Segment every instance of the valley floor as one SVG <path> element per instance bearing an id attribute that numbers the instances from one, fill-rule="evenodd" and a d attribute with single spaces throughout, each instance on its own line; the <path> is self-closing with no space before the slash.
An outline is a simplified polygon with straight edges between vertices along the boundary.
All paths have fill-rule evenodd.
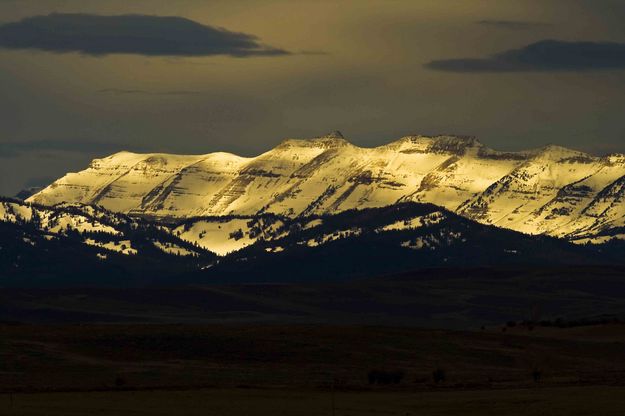
<path id="1" fill-rule="evenodd" d="M 373 278 L 342 281 L 287 283 L 214 283 L 201 286 L 149 287 L 80 287 L 20 288 L 0 287 L 0 321 L 40 324 L 110 323 L 187 324 L 328 324 L 397 326 L 456 329 L 477 329 L 511 321 L 564 319 L 568 321 L 609 316 L 625 318 L 625 268 L 610 266 L 548 268 L 532 267 L 422 269 L 404 273 Z"/>

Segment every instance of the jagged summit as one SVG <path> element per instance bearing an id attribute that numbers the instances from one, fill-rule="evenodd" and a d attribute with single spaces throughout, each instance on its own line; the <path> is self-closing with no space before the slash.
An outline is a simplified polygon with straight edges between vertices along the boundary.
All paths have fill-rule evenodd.
<path id="1" fill-rule="evenodd" d="M 557 160 L 585 160 L 589 162 L 594 162 L 597 158 L 587 153 L 580 151 L 570 149 L 557 145 L 548 145 L 541 148 L 535 150 L 536 157 Z"/>
<path id="2" fill-rule="evenodd" d="M 283 140 L 276 148 L 308 147 L 316 147 L 328 149 L 333 148 L 347 146 L 354 146 L 346 140 L 340 131 L 336 130 L 328 134 L 308 139 L 296 139 L 292 138 Z"/>
<path id="3" fill-rule="evenodd" d="M 393 149 L 404 152 L 418 152 L 451 153 L 461 155 L 471 148 L 484 148 L 484 145 L 474 137 L 470 136 L 442 135 L 429 136 L 423 135 L 410 135 L 403 137 L 396 141 L 380 147 L 382 148 Z"/>
<path id="4" fill-rule="evenodd" d="M 345 139 L 345 138 L 342 133 L 338 130 L 335 130 L 331 132 L 330 133 L 320 137 L 318 138 L 337 139 Z"/>
<path id="5" fill-rule="evenodd" d="M 468 149 L 473 148 L 483 147 L 482 143 L 474 137 L 470 136 L 451 136 L 444 135 L 440 136 L 434 136 L 434 141 L 430 149 L 431 151 L 438 152 L 447 152 L 459 155 L 464 155 Z"/>

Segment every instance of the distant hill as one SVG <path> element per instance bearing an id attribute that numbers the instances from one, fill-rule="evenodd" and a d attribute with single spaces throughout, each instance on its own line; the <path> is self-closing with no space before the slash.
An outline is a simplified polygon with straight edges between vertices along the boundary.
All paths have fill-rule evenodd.
<path id="1" fill-rule="evenodd" d="M 15 198 L 19 200 L 25 200 L 37 193 L 41 191 L 43 187 L 36 186 L 38 187 L 31 187 L 23 189 L 16 194 Z"/>
<path id="2" fill-rule="evenodd" d="M 541 267 L 563 265 L 617 264 L 623 261 L 618 250 L 601 249 L 608 246 L 581 246 L 547 236 L 532 236 L 481 224 L 429 204 L 402 203 L 388 207 L 346 211 L 338 214 L 292 220 L 285 223 L 273 238 L 259 241 L 222 259 L 211 268 L 192 273 L 201 280 L 265 282 L 332 281 L 388 274 L 432 267 L 459 268 L 476 267 L 531 266 Z"/>
<path id="3" fill-rule="evenodd" d="M 20 201 L 0 198 L 0 287 L 8 285 L 29 286 L 61 286 L 70 284 L 81 286 L 134 285 L 152 282 L 154 276 L 178 273 L 184 270 L 193 270 L 214 260 L 215 255 L 180 239 L 157 225 L 108 212 L 102 209 L 84 206 L 69 206 L 50 208 L 26 204 Z"/>
<path id="4" fill-rule="evenodd" d="M 292 218 L 268 214 L 249 216 L 196 217 L 173 223 L 164 223 L 110 212 L 100 207 L 66 204 L 52 208 L 6 199 L 0 201 L 0 285 L 169 285 L 235 282 L 296 282 L 337 281 L 396 273 L 434 267 L 454 268 L 516 266 L 597 265 L 623 264 L 622 245 L 617 239 L 600 245 L 581 245 L 546 236 L 533 236 L 478 223 L 431 204 L 401 203 L 386 207 L 344 211 L 339 213 Z"/>

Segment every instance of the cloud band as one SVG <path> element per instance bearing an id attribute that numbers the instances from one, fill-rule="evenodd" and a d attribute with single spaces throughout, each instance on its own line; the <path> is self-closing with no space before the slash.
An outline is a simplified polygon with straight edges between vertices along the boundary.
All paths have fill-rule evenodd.
<path id="1" fill-rule="evenodd" d="M 199 56 L 226 55 L 237 57 L 288 55 L 289 51 L 260 44 L 256 36 L 244 33 L 232 32 L 225 29 L 204 25 L 182 17 L 168 17 L 144 15 L 128 15 L 108 16 L 84 14 L 55 14 L 29 17 L 19 21 L 0 25 L 0 47 L 11 49 L 34 49 L 59 53 L 68 52 L 76 52 L 91 55 L 124 54 L 136 54 L 150 56 Z"/>
<path id="2" fill-rule="evenodd" d="M 438 60 L 432 61 L 425 65 L 428 69 L 453 72 L 511 72 L 534 71 L 582 71 L 616 69 L 625 69 L 625 44 L 609 42 L 569 42 L 553 40 L 543 40 L 518 49 L 505 51 L 486 58 L 465 58 Z"/>

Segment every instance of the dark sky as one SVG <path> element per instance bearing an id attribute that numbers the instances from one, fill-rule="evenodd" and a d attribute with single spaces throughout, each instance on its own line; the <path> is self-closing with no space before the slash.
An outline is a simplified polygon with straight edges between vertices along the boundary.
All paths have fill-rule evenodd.
<path id="1" fill-rule="evenodd" d="M 310 137 L 339 129 L 354 144 L 373 147 L 408 134 L 452 133 L 475 136 L 495 149 L 510 150 L 557 144 L 596 153 L 625 152 L 625 2 L 621 0 L 378 0 L 329 1 L 321 0 L 197 0 L 0 0 L 0 194 L 13 195 L 23 187 L 44 184 L 67 172 L 82 169 L 93 159 L 124 149 L 149 152 L 204 153 L 223 150 L 250 156 L 269 149 L 286 137 Z"/>

